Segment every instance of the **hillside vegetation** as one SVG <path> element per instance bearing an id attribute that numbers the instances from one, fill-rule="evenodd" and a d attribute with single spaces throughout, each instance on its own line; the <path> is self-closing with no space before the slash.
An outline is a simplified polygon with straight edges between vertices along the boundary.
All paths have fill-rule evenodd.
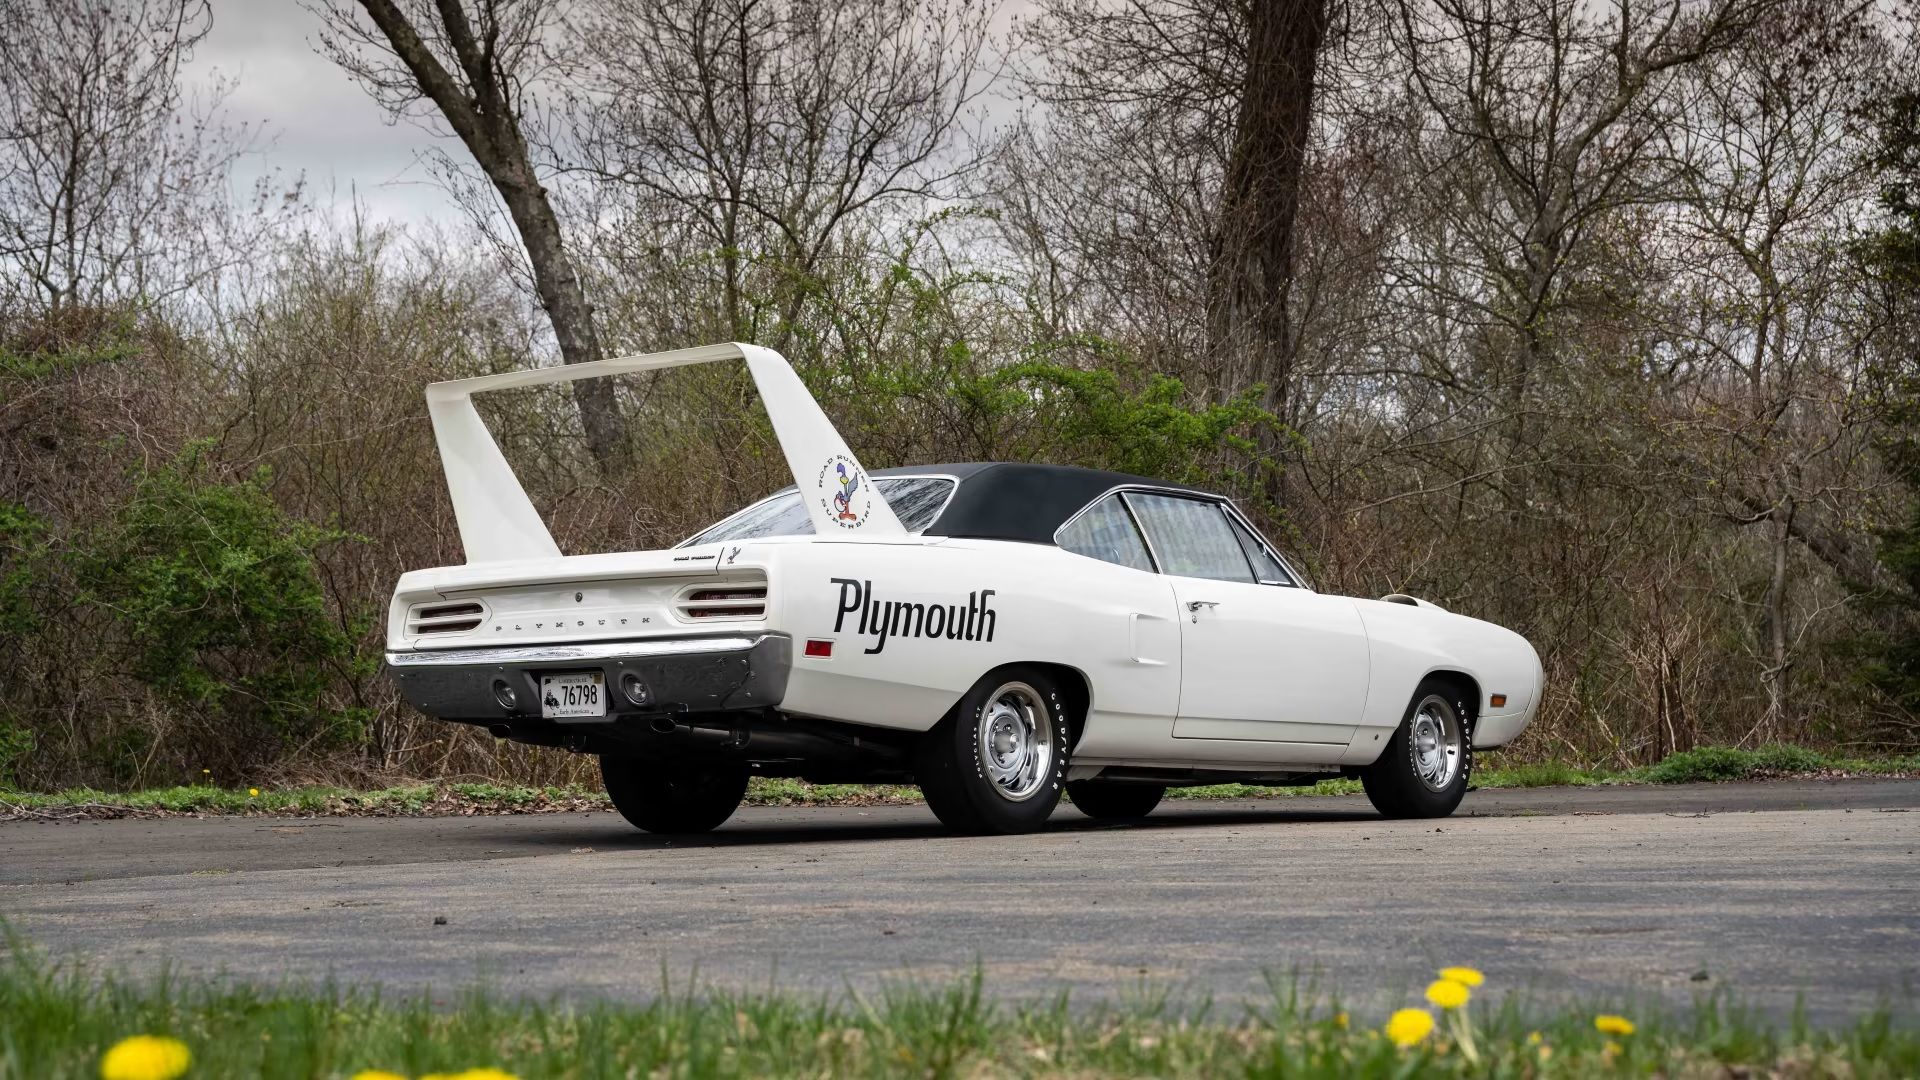
<path id="1" fill-rule="evenodd" d="M 1495 3 L 1485 19 L 1439 0 L 1381 0 L 1285 33 L 1316 77 L 1289 83 L 1248 59 L 1266 4 L 1044 0 L 1007 32 L 976 7 L 841 0 L 819 5 L 617 0 L 502 4 L 498 121 L 522 126 L 523 173 L 484 156 L 505 146 L 442 138 L 435 172 L 467 216 L 424 227 L 375 222 L 282 176 L 236 191 L 241 123 L 188 91 L 176 70 L 212 17 L 196 0 L 70 6 L 33 0 L 0 37 L 0 788 L 37 790 L 312 782 L 376 787 L 393 776 L 590 785 L 589 762 L 426 722 L 402 706 L 379 672 L 384 600 L 402 570 L 462 561 L 420 392 L 430 380 L 739 338 L 785 352 L 870 467 L 977 459 L 1056 461 L 1144 473 L 1228 491 L 1330 591 L 1411 594 L 1524 632 L 1546 662 L 1546 704 L 1512 756 L 1623 770 L 1705 745 L 1906 754 L 1920 747 L 1920 67 L 1909 11 L 1793 0 L 1669 0 L 1648 5 Z M 700 367 L 631 379 L 603 400 L 563 390 L 494 394 L 486 417 L 566 552 L 664 546 L 789 480 L 743 372 Z M 322 47 L 400 113 L 465 108 L 410 88 L 357 8 L 336 5 Z M 547 214 L 576 281 L 568 287 L 538 244 Z"/>

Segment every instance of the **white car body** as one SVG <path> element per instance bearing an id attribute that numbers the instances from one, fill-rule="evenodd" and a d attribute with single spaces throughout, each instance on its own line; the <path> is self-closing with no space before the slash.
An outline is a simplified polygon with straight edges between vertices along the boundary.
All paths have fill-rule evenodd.
<path id="1" fill-rule="evenodd" d="M 753 760 L 758 770 L 821 779 L 902 778 L 884 751 L 935 727 L 986 674 L 1009 665 L 1042 665 L 1080 697 L 1067 779 L 1130 775 L 1194 782 L 1230 775 L 1282 779 L 1350 772 L 1379 758 L 1425 680 L 1440 674 L 1461 688 L 1476 748 L 1513 740 L 1537 712 L 1543 671 L 1533 648 L 1515 632 L 1403 596 L 1374 601 L 1314 592 L 1289 567 L 1284 585 L 1183 575 L 1119 564 L 1040 540 L 929 534 L 907 529 L 783 359 L 760 347 L 735 344 L 435 384 L 427 397 L 469 562 L 404 574 L 391 600 L 387 657 L 408 698 L 432 716 L 488 726 L 501 736 L 602 752 L 613 741 L 698 737 Z M 813 532 L 687 544 L 670 550 L 567 556 L 559 551 L 471 405 L 471 394 L 497 388 L 722 360 L 745 360 L 760 388 Z M 1175 485 L 1045 466 L 976 466 L 952 476 L 939 468 L 887 470 L 881 483 L 928 477 L 920 493 L 992 483 L 969 513 L 1027 528 L 1017 493 L 1047 487 L 1120 501 L 1141 531 L 1142 511 L 1225 515 L 1277 565 L 1285 565 L 1227 501 Z M 537 702 L 542 672 L 600 672 L 605 716 L 546 718 Z M 788 489 L 708 530 L 773 512 Z M 1035 497 L 1032 521 L 1061 513 Z M 959 512 L 949 491 L 934 520 Z M 514 690 L 512 707 L 493 694 L 503 680 Z M 1075 524 L 1077 510 L 1051 531 L 1056 537 Z M 862 757 L 863 732 L 880 757 Z"/>

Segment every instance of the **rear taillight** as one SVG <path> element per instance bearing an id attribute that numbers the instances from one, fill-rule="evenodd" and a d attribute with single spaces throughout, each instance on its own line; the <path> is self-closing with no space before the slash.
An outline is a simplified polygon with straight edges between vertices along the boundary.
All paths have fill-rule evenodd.
<path id="1" fill-rule="evenodd" d="M 760 618 L 765 616 L 767 590 L 765 586 L 736 586 L 732 587 L 702 587 L 685 592 L 675 605 L 682 617 L 691 620 L 726 618 Z"/>
<path id="2" fill-rule="evenodd" d="M 485 605 L 471 601 L 415 605 L 409 612 L 407 624 L 409 634 L 415 636 L 466 632 L 478 628 L 486 617 Z"/>

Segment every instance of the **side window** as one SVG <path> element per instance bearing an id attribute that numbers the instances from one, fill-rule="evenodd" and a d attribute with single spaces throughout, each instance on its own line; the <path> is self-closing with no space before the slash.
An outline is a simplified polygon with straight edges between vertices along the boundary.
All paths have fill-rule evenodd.
<path id="1" fill-rule="evenodd" d="M 802 535 L 812 532 L 810 517 L 797 492 L 786 492 L 777 495 L 730 518 L 683 542 L 681 546 L 722 541 L 755 539 L 773 536 Z"/>
<path id="2" fill-rule="evenodd" d="M 905 528 L 910 532 L 918 533 L 930 526 L 946 504 L 955 486 L 951 479 L 933 477 L 899 478 L 882 477 L 875 481 L 876 486 Z"/>
<path id="3" fill-rule="evenodd" d="M 1263 541 L 1236 518 L 1229 515 L 1229 523 L 1260 584 L 1297 585 L 1292 576 L 1269 550 Z"/>
<path id="4" fill-rule="evenodd" d="M 1155 494 L 1133 493 L 1127 496 L 1152 544 L 1164 574 L 1253 584 L 1255 578 L 1240 543 L 1222 508 L 1215 502 Z"/>
<path id="5" fill-rule="evenodd" d="M 796 491 L 785 490 L 695 535 L 677 546 L 791 535 L 811 535 L 813 530 L 807 508 Z M 874 483 L 907 531 L 917 533 L 927 528 L 944 508 L 954 487 L 954 480 L 942 477 L 880 477 Z"/>
<path id="6" fill-rule="evenodd" d="M 1057 538 L 1060 547 L 1074 553 L 1123 566 L 1151 572 L 1153 568 L 1152 561 L 1128 511 L 1121 503 L 1117 495 L 1109 495 L 1078 516 Z"/>

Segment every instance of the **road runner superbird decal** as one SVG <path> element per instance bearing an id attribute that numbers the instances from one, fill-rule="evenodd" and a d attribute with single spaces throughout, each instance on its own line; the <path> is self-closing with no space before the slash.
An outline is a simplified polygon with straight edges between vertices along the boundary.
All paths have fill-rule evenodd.
<path id="1" fill-rule="evenodd" d="M 871 504 L 871 493 L 857 463 L 843 455 L 835 455 L 822 466 L 816 481 L 816 488 L 821 506 L 826 512 L 829 521 L 843 529 L 857 529 L 865 523 Z"/>
<path id="2" fill-rule="evenodd" d="M 841 633 L 848 614 L 858 611 L 856 634 L 875 636 L 875 643 L 862 651 L 867 654 L 879 654 L 890 638 L 940 638 L 969 641 L 992 641 L 998 616 L 988 602 L 997 590 L 985 589 L 969 593 L 965 604 L 950 604 L 876 600 L 872 597 L 872 582 L 832 577 L 831 582 L 840 586 L 839 606 L 833 631 Z"/>

